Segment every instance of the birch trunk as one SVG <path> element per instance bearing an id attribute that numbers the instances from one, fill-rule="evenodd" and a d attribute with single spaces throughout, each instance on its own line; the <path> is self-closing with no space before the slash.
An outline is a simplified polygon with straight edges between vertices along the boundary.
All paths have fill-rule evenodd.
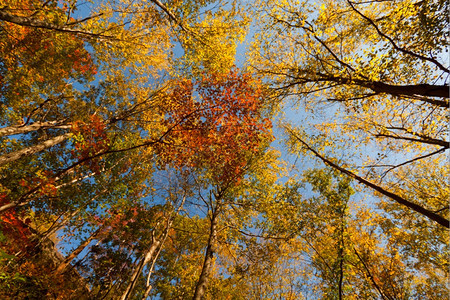
<path id="1" fill-rule="evenodd" d="M 22 134 L 34 131 L 41 129 L 48 129 L 52 128 L 59 129 L 70 129 L 72 125 L 57 125 L 61 123 L 62 122 L 56 121 L 50 121 L 46 122 L 37 122 L 27 125 L 15 125 L 2 128 L 0 128 L 0 137 L 5 136 L 20 134 Z"/>
<path id="2" fill-rule="evenodd" d="M 61 143 L 70 137 L 72 133 L 65 133 L 65 134 L 58 136 L 45 141 L 40 144 L 33 146 L 0 156 L 0 166 L 4 165 L 8 163 L 13 162 L 23 157 L 29 156 Z"/>
<path id="3" fill-rule="evenodd" d="M 129 283 L 126 289 L 122 295 L 120 299 L 120 300 L 124 300 L 128 299 L 132 296 L 132 292 L 136 285 L 139 275 L 142 271 L 145 266 L 153 257 L 155 252 L 159 246 L 161 241 L 157 240 L 152 243 L 152 244 L 149 249 L 139 263 L 135 269 L 132 275 Z"/>

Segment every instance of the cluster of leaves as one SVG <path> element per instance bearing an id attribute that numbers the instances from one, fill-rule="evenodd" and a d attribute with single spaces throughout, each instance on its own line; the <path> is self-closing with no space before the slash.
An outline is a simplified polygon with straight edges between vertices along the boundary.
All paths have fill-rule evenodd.
<path id="1" fill-rule="evenodd" d="M 101 119 L 98 115 L 90 115 L 88 122 L 76 121 L 71 125 L 72 137 L 75 149 L 71 153 L 74 159 L 78 161 L 82 161 L 87 164 L 89 169 L 95 172 L 99 172 L 100 166 L 100 157 L 94 157 L 103 151 L 107 151 L 109 147 L 109 139 L 107 134 L 105 121 Z"/>
<path id="2" fill-rule="evenodd" d="M 31 222 L 30 218 L 26 218 L 23 212 L 18 212 L 14 210 L 9 211 L 1 215 L 1 222 L 0 226 L 1 240 L 2 253 L 6 253 L 11 255 L 18 252 L 22 252 L 28 254 L 26 249 L 31 249 L 35 245 L 31 238 L 31 232 L 28 226 Z M 9 203 L 7 199 L 5 194 L 0 194 L 0 202 L 2 206 Z"/>
<path id="3" fill-rule="evenodd" d="M 205 74 L 202 79 L 194 83 L 190 80 L 182 80 L 176 83 L 172 92 L 168 95 L 167 102 L 171 110 L 166 116 L 165 125 L 171 130 L 170 137 L 174 142 L 167 145 L 162 143 L 160 150 L 161 155 L 178 168 L 194 168 L 198 170 L 204 169 L 211 173 L 215 181 L 225 184 L 229 181 L 239 182 L 251 157 L 271 141 L 271 121 L 266 118 L 262 118 L 264 93 L 261 87 L 261 83 L 255 80 L 247 73 L 240 74 L 237 69 L 233 69 L 227 75 Z"/>
<path id="4" fill-rule="evenodd" d="M 0 79 L 1 99 L 8 107 L 16 107 L 20 104 L 20 110 L 15 110 L 16 122 L 20 120 L 20 114 L 24 115 L 27 109 L 33 109 L 37 99 L 32 95 L 37 91 L 43 92 L 51 90 L 55 91 L 63 89 L 66 80 L 73 79 L 78 81 L 89 80 L 96 74 L 97 70 L 92 57 L 84 46 L 84 41 L 75 35 L 67 35 L 57 31 L 40 28 L 23 26 L 13 23 L 5 22 L 2 26 L 0 50 L 3 54 L 0 60 L 1 75 Z M 33 10 L 40 6 L 40 1 L 0 1 L 0 6 L 4 9 L 9 7 L 13 8 L 17 16 L 28 17 Z M 52 1 L 48 5 L 49 14 L 43 14 L 41 9 L 39 13 L 32 16 L 38 20 L 53 22 L 65 17 L 65 12 Z M 27 103 L 25 98 L 34 99 Z M 53 21 L 46 19 L 51 17 Z"/>
<path id="5" fill-rule="evenodd" d="M 78 289 L 78 283 L 69 276 L 63 277 L 53 273 L 54 261 L 38 250 L 43 248 L 42 244 L 44 241 L 39 241 L 37 236 L 31 226 L 32 222 L 30 216 L 25 215 L 25 211 L 10 210 L 1 215 L 0 226 L 0 283 L 1 281 L 0 295 L 5 298 L 65 298 L 75 295 L 81 295 Z M 5 198 L 2 198 L 2 204 L 5 204 Z"/>

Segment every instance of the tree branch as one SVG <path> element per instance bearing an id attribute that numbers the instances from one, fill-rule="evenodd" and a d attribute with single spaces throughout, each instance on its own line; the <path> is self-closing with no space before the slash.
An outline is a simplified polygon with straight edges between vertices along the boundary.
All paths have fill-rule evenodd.
<path id="1" fill-rule="evenodd" d="M 393 200 L 402 205 L 407 207 L 416 212 L 422 215 L 444 227 L 450 228 L 450 221 L 443 217 L 419 205 L 409 201 L 389 191 L 384 188 L 373 183 L 340 166 L 323 156 L 310 146 L 304 141 L 296 134 L 290 129 L 286 126 L 283 127 L 307 149 L 326 164 L 330 166 L 344 174 L 371 188 L 381 194 Z"/>
<path id="2" fill-rule="evenodd" d="M 382 299 L 386 299 L 386 297 L 379 286 L 378 285 L 375 280 L 368 267 L 359 254 L 355 248 L 353 246 L 353 249 L 359 260 L 362 264 L 373 285 L 374 285 L 376 289 L 382 298 Z"/>
<path id="3" fill-rule="evenodd" d="M 380 138 L 384 137 L 389 138 L 404 140 L 405 140 L 422 143 L 426 144 L 437 145 L 444 147 L 444 149 L 448 149 L 450 146 L 450 142 L 448 142 L 441 140 L 430 138 L 423 138 L 423 139 L 407 137 L 394 135 L 388 134 L 383 134 L 379 133 L 381 134 L 376 134 L 375 137 Z"/>
<path id="4" fill-rule="evenodd" d="M 96 38 L 101 38 L 116 39 L 115 37 L 97 33 L 76 29 L 70 27 L 64 26 L 58 26 L 54 24 L 31 17 L 21 16 L 16 15 L 6 12 L 7 8 L 0 8 L 0 20 L 1 20 L 23 26 L 53 30 L 61 32 L 73 33 L 74 34 L 79 34 Z"/>
<path id="5" fill-rule="evenodd" d="M 63 122 L 57 121 L 48 121 L 46 122 L 35 122 L 31 124 L 27 125 L 16 125 L 0 128 L 0 137 L 5 136 L 20 134 L 22 134 L 34 131 L 41 129 L 69 129 L 73 126 L 69 125 L 65 125 L 61 124 Z"/>
<path id="6" fill-rule="evenodd" d="M 446 149 L 447 148 L 442 148 L 430 153 L 429 153 L 425 155 L 419 156 L 412 159 L 404 162 L 398 165 L 392 166 L 387 170 L 385 171 L 381 177 L 382 178 L 384 178 L 387 174 L 389 172 L 394 169 L 410 163 L 415 161 L 429 157 L 434 155 L 445 151 Z"/>
<path id="7" fill-rule="evenodd" d="M 428 61 L 432 63 L 438 67 L 438 68 L 447 73 L 450 73 L 450 70 L 437 61 L 436 59 L 427 57 L 413 52 L 406 49 L 398 46 L 393 39 L 382 32 L 372 19 L 371 19 L 363 14 L 357 9 L 355 7 L 351 1 L 347 0 L 347 2 L 354 11 L 364 19 L 369 22 L 370 25 L 372 25 L 380 36 L 388 40 L 389 42 L 396 50 L 401 52 L 419 59 Z"/>

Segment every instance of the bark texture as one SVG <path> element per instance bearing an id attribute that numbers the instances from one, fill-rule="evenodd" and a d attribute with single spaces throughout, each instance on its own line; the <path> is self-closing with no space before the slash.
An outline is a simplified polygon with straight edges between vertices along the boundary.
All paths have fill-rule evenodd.
<path id="1" fill-rule="evenodd" d="M 0 128 L 0 137 L 5 136 L 20 134 L 22 134 L 34 131 L 41 129 L 52 129 L 50 128 L 59 129 L 67 129 L 71 128 L 71 125 L 64 125 L 60 124 L 58 125 L 59 121 L 49 121 L 47 122 L 37 122 L 27 125 L 16 125 Z"/>
<path id="2" fill-rule="evenodd" d="M 0 166 L 4 165 L 8 163 L 13 162 L 27 156 L 29 156 L 39 152 L 56 145 L 61 143 L 68 139 L 71 135 L 71 133 L 68 133 L 49 139 L 39 144 L 13 152 L 5 154 L 0 157 Z"/>

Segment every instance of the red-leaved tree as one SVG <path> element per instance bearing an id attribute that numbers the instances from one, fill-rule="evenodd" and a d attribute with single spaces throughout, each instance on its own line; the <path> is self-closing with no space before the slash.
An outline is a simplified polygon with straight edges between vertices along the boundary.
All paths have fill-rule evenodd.
<path id="1" fill-rule="evenodd" d="M 227 75 L 209 74 L 205 75 L 201 80 L 195 82 L 186 79 L 178 81 L 174 88 L 168 96 L 168 111 L 164 125 L 171 129 L 170 142 L 158 145 L 158 149 L 165 163 L 169 163 L 178 168 L 195 168 L 199 170 L 208 170 L 216 184 L 233 182 L 238 183 L 244 174 L 246 166 L 251 158 L 271 141 L 271 121 L 263 116 L 263 101 L 265 93 L 260 81 L 254 78 L 248 73 L 240 73 L 238 69 L 233 69 Z"/>

